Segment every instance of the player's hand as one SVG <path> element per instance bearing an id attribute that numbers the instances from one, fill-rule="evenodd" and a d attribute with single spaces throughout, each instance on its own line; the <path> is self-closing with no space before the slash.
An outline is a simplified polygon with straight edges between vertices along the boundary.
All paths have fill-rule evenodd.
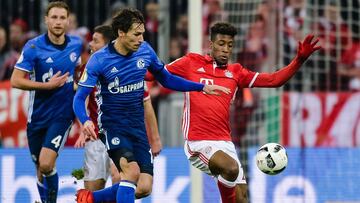
<path id="1" fill-rule="evenodd" d="M 58 88 L 64 85 L 68 79 L 69 75 L 69 72 L 64 73 L 66 74 L 61 75 L 61 71 L 58 71 L 54 76 L 53 74 L 53 78 L 52 76 L 47 83 L 48 87 L 48 89 L 53 89 Z"/>
<path id="2" fill-rule="evenodd" d="M 81 148 L 85 146 L 86 140 L 87 140 L 85 135 L 83 131 L 81 129 L 80 134 L 74 145 L 75 148 Z"/>
<path id="3" fill-rule="evenodd" d="M 232 91 L 228 88 L 222 86 L 216 85 L 206 85 L 206 83 L 203 89 L 203 93 L 204 92 L 211 95 L 220 95 L 220 91 L 225 93 L 226 94 L 232 93 L 230 92 Z"/>
<path id="4" fill-rule="evenodd" d="M 87 120 L 83 125 L 83 129 L 82 132 L 84 133 L 85 137 L 93 141 L 97 139 L 97 136 L 95 132 L 95 127 L 92 121 L 91 120 Z"/>
<path id="5" fill-rule="evenodd" d="M 318 50 L 322 48 L 321 46 L 317 46 L 317 44 L 319 41 L 319 39 L 317 37 L 314 41 L 314 35 L 310 34 L 305 37 L 305 38 L 301 43 L 299 40 L 298 44 L 297 57 L 299 57 L 300 60 L 304 61 L 313 53 Z"/>
<path id="6" fill-rule="evenodd" d="M 159 155 L 162 149 L 162 144 L 160 139 L 156 139 L 158 140 L 155 140 L 150 143 L 151 147 L 151 151 L 154 158 L 155 157 Z"/>

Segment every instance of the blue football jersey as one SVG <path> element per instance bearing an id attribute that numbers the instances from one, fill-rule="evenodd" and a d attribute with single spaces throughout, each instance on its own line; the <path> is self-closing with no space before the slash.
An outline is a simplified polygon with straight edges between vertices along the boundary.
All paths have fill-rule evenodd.
<path id="1" fill-rule="evenodd" d="M 73 76 L 76 65 L 80 65 L 81 61 L 80 57 L 82 48 L 82 40 L 78 37 L 65 35 L 66 39 L 64 45 L 54 45 L 49 39 L 47 34 L 43 34 L 28 41 L 24 47 L 20 57 L 16 63 L 15 68 L 29 73 L 30 79 L 39 82 L 46 82 L 55 74 L 59 71 L 63 74 L 69 71 L 69 77 L 67 82 L 62 87 L 52 90 L 46 91 L 37 90 L 30 91 L 29 99 L 30 98 L 28 114 L 28 122 L 41 125 L 46 125 L 49 121 L 61 119 L 72 119 L 74 115 L 72 107 L 72 103 L 74 95 L 73 82 Z"/>
<path id="2" fill-rule="evenodd" d="M 103 48 L 94 53 L 90 58 L 87 64 L 84 72 L 80 80 L 79 85 L 87 87 L 94 87 L 96 84 L 98 91 L 97 102 L 99 107 L 98 122 L 100 131 L 106 129 L 119 129 L 122 133 L 140 136 L 145 136 L 143 97 L 144 93 L 144 79 L 147 69 L 155 73 L 163 69 L 164 65 L 147 42 L 142 43 L 137 51 L 125 56 L 118 53 L 114 47 L 114 41 Z M 139 135 L 139 129 L 141 129 L 142 135 Z"/>

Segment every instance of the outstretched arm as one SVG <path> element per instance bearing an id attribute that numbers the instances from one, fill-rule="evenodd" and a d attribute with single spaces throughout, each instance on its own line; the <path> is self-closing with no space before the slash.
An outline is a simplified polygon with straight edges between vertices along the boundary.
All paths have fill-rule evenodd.
<path id="1" fill-rule="evenodd" d="M 214 94 L 219 95 L 218 91 L 221 91 L 229 95 L 230 91 L 228 88 L 216 85 L 208 85 L 190 81 L 174 75 L 169 73 L 165 68 L 160 71 L 155 73 L 154 74 L 155 78 L 165 87 L 173 90 L 185 92 L 188 91 L 203 91 L 207 93 L 208 94 Z"/>
<path id="2" fill-rule="evenodd" d="M 260 73 L 256 79 L 253 85 L 253 87 L 279 87 L 283 85 L 292 77 L 311 54 L 320 49 L 321 49 L 321 46 L 316 46 L 320 39 L 317 39 L 313 40 L 315 36 L 311 35 L 307 35 L 303 42 L 299 42 L 298 45 L 297 53 L 296 57 L 292 60 L 290 64 L 275 72 L 271 73 Z"/>

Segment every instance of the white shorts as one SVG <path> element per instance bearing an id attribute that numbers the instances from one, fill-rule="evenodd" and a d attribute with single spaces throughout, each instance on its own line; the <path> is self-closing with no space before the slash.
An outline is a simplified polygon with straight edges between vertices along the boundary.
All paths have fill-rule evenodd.
<path id="1" fill-rule="evenodd" d="M 91 181 L 101 179 L 107 180 L 110 174 L 110 165 L 111 161 L 108 155 L 105 145 L 99 139 L 94 141 L 89 141 L 85 143 L 85 149 L 84 170 L 84 181 Z"/>
<path id="2" fill-rule="evenodd" d="M 237 184 L 246 184 L 246 181 L 242 167 L 242 166 L 238 158 L 234 144 L 230 141 L 213 141 L 206 140 L 202 141 L 185 141 L 184 148 L 185 153 L 188 159 L 193 166 L 208 174 L 208 175 L 215 176 L 211 172 L 208 164 L 210 159 L 214 153 L 220 150 L 222 151 L 234 159 L 238 163 L 239 167 L 239 173 L 237 178 L 234 182 Z"/>

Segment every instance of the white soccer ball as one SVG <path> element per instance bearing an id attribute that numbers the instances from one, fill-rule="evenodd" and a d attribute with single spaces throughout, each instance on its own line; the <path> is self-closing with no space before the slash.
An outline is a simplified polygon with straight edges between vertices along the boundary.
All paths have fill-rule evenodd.
<path id="1" fill-rule="evenodd" d="M 284 147 L 277 143 L 268 143 L 259 148 L 257 152 L 256 157 L 256 163 L 258 168 L 263 172 L 269 175 L 274 175 L 278 174 L 283 171 L 286 167 L 288 163 L 288 157 L 286 151 Z"/>

